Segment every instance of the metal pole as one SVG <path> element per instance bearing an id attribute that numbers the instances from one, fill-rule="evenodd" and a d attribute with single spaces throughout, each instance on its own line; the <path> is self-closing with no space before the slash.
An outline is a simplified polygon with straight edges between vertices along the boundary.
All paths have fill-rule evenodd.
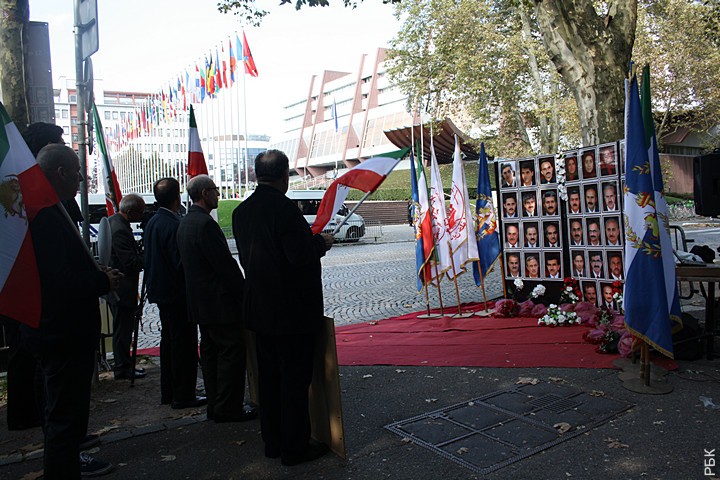
<path id="1" fill-rule="evenodd" d="M 88 247 L 90 245 L 89 232 L 89 220 L 87 170 L 87 149 L 86 132 L 85 97 L 86 87 L 84 83 L 82 43 L 81 37 L 82 33 L 82 27 L 80 17 L 80 0 L 74 0 L 74 29 L 75 51 L 76 75 L 76 91 L 77 99 L 76 103 L 77 111 L 78 153 L 80 164 L 81 172 L 84 178 L 80 183 L 81 212 L 83 217 L 82 228 L 82 237 Z"/>

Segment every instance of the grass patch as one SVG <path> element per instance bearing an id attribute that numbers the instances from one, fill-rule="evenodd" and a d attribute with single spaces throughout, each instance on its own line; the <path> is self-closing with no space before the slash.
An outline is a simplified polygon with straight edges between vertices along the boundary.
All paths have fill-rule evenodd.
<path id="1" fill-rule="evenodd" d="M 241 202 L 241 200 L 229 199 L 227 200 L 220 200 L 217 211 L 218 215 L 218 224 L 223 228 L 232 228 L 232 214 L 234 210 Z"/>

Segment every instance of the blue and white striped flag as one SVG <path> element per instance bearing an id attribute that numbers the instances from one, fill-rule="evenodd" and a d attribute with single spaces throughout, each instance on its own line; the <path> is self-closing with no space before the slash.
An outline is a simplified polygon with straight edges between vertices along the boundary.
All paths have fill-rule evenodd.
<path id="1" fill-rule="evenodd" d="M 484 144 L 482 142 L 478 167 L 478 176 L 476 210 L 476 230 L 475 234 L 478 248 L 479 262 L 473 263 L 473 273 L 475 284 L 480 287 L 483 279 L 499 257 L 500 253 L 500 244 L 497 229 L 497 220 L 493 203 L 487 159 Z"/>

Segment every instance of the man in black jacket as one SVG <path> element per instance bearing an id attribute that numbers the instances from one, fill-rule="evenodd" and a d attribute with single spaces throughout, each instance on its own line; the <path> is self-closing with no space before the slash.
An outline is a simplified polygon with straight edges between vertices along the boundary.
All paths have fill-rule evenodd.
<path id="1" fill-rule="evenodd" d="M 113 319 L 113 334 L 112 338 L 114 365 L 114 379 L 130 379 L 134 367 L 130 353 L 130 349 L 135 322 L 135 313 L 138 306 L 138 294 L 139 274 L 143 266 L 143 258 L 132 231 L 131 222 L 137 222 L 141 220 L 145 209 L 145 202 L 139 195 L 130 193 L 122 198 L 119 205 L 119 212 L 109 217 L 108 221 L 112 235 L 112 242 L 110 266 L 119 270 L 124 275 L 117 293 L 117 298 L 110 300 Z M 134 373 L 135 378 L 142 378 L 146 375 L 144 370 L 138 369 Z"/>
<path id="2" fill-rule="evenodd" d="M 41 210 L 30 224 L 30 228 L 40 279 L 42 299 L 40 327 L 36 329 L 23 325 L 21 329 L 22 340 L 39 361 L 42 369 L 46 399 L 44 413 L 44 479 L 80 479 L 80 462 L 89 463 L 98 461 L 80 455 L 80 446 L 87 429 L 90 401 L 91 379 L 95 363 L 95 352 L 100 336 L 100 314 L 98 296 L 118 288 L 122 274 L 116 270 L 100 270 L 64 209 L 59 205 Z M 61 201 L 74 198 L 81 178 L 79 159 L 72 149 L 63 145 L 53 144 L 42 149 L 36 160 Z M 102 468 L 93 468 L 95 476 L 109 471 L 113 466 L 103 462 Z"/>
<path id="3" fill-rule="evenodd" d="M 245 277 L 243 312 L 246 316 L 249 328 L 256 333 L 262 437 L 265 444 L 265 455 L 270 458 L 280 457 L 283 465 L 289 466 L 316 459 L 328 452 L 326 445 L 310 443 L 309 388 L 312 380 L 314 339 L 324 320 L 323 294 L 320 259 L 332 245 L 332 236 L 327 234 L 313 235 L 303 215 L 294 203 L 285 196 L 289 179 L 289 164 L 287 156 L 279 150 L 270 150 L 256 157 L 254 169 L 259 183 L 254 193 L 233 212 L 233 231 Z M 293 295 L 277 294 L 279 284 Z"/>
<path id="4" fill-rule="evenodd" d="M 184 275 L 177 243 L 177 232 L 180 222 L 180 217 L 177 212 L 181 209 L 180 189 L 179 182 L 173 178 L 162 178 L 155 183 L 153 190 L 159 209 L 150 219 L 144 229 L 144 245 L 145 281 L 149 301 L 158 305 L 161 325 L 160 357 L 161 363 L 161 404 L 170 404 L 175 409 L 199 407 L 206 403 L 206 398 L 195 396 L 198 358 L 197 351 L 197 326 L 188 320 Z"/>
<path id="5" fill-rule="evenodd" d="M 244 397 L 246 361 L 245 331 L 241 313 L 243 278 L 238 264 L 233 257 L 220 227 L 209 213 L 218 207 L 219 191 L 212 179 L 206 175 L 199 175 L 188 181 L 187 190 L 193 203 L 178 227 L 177 240 L 182 263 L 184 267 L 189 319 L 200 326 L 201 336 L 201 360 L 208 404 L 207 411 L 208 417 L 218 423 L 246 421 L 257 417 L 257 411 L 244 411 Z"/>

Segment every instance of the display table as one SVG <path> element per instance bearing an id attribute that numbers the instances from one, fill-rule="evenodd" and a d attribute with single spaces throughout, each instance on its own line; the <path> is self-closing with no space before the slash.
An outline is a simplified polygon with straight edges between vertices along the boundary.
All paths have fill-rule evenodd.
<path id="1" fill-rule="evenodd" d="M 720 265 L 708 264 L 704 266 L 688 265 L 676 265 L 676 275 L 678 281 L 699 282 L 704 282 L 708 286 L 707 290 L 705 312 L 705 330 L 704 334 L 706 337 L 706 359 L 711 360 L 714 356 L 714 337 L 720 334 L 716 329 L 715 320 L 715 293 L 716 283 L 720 282 Z"/>

